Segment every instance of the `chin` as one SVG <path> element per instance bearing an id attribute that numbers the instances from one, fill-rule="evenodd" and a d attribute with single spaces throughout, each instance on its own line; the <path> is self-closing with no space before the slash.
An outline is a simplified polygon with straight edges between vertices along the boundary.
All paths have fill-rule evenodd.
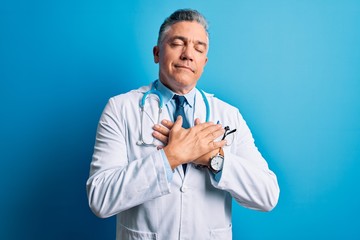
<path id="1" fill-rule="evenodd" d="M 191 90 L 194 86 L 195 88 L 198 79 L 194 79 L 194 76 L 192 76 L 182 73 L 184 74 L 175 74 L 166 78 L 162 78 L 166 81 L 163 81 L 164 84 L 174 92 L 184 94 Z"/>

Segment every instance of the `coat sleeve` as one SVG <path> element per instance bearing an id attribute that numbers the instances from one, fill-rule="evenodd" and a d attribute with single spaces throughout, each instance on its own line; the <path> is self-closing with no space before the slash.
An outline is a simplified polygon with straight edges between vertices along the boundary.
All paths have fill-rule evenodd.
<path id="1" fill-rule="evenodd" d="M 221 176 L 218 182 L 212 178 L 211 178 L 213 186 L 219 189 L 229 192 L 234 199 L 241 205 L 248 208 L 263 211 L 271 211 L 277 204 L 280 192 L 276 176 L 268 167 L 267 163 L 260 153 L 255 145 L 252 135 L 246 123 L 238 111 L 237 112 L 237 130 L 235 139 L 233 143 L 236 146 L 226 147 L 224 149 L 224 164 Z"/>
<path id="2" fill-rule="evenodd" d="M 90 167 L 90 175 L 87 182 L 87 194 L 90 207 L 95 214 L 100 217 L 109 217 L 125 210 L 166 194 L 170 192 L 169 186 L 162 157 L 160 152 L 155 150 L 145 157 L 129 161 L 128 154 L 132 154 L 133 149 L 128 149 L 126 144 L 127 138 L 126 128 L 127 124 L 124 118 L 125 114 L 116 108 L 115 99 L 110 99 L 103 112 L 98 125 L 94 150 L 92 161 Z"/>

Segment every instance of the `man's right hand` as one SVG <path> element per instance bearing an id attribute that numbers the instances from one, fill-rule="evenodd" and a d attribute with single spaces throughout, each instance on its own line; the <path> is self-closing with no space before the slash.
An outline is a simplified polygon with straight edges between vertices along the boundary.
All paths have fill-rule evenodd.
<path id="1" fill-rule="evenodd" d="M 163 149 L 169 161 L 171 168 L 174 169 L 178 166 L 182 164 L 191 162 L 206 154 L 222 147 L 225 145 L 226 141 L 224 140 L 217 142 L 213 141 L 221 136 L 225 132 L 220 124 L 215 124 L 211 122 L 201 123 L 196 124 L 194 127 L 187 129 L 182 128 L 182 119 L 180 115 L 171 128 L 168 132 L 167 141 L 167 145 Z M 161 141 L 165 141 L 165 138 L 159 139 L 155 133 L 154 136 Z M 164 130 L 161 135 L 165 136 L 167 132 Z"/>

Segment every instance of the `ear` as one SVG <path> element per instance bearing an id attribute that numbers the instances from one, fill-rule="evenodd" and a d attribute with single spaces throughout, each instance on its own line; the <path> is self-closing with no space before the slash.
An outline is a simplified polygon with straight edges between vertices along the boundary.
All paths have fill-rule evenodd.
<path id="1" fill-rule="evenodd" d="M 204 61 L 204 63 L 203 67 L 205 67 L 208 61 L 208 60 L 207 56 Z"/>
<path id="2" fill-rule="evenodd" d="M 153 49 L 154 62 L 157 63 L 159 63 L 159 47 L 158 46 L 154 46 Z"/>

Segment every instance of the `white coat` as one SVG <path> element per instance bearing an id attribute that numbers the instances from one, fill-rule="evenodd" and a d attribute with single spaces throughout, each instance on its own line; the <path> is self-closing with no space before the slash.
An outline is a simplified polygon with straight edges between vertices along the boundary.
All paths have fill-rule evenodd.
<path id="1" fill-rule="evenodd" d="M 163 160 L 160 152 L 156 148 L 136 145 L 140 134 L 140 111 L 139 104 L 144 93 L 149 90 L 151 86 L 146 86 L 117 96 L 110 99 L 103 112 L 99 122 L 90 173 L 87 183 L 87 189 L 89 204 L 94 213 L 98 216 L 103 218 L 117 215 L 117 240 L 147 239 L 174 240 L 182 239 L 195 240 L 215 239 L 228 240 L 232 239 L 232 226 L 231 217 L 232 197 L 241 205 L 248 208 L 264 211 L 269 211 L 278 203 L 279 189 L 275 174 L 271 171 L 256 147 L 251 132 L 237 109 L 211 95 L 206 94 L 210 107 L 210 121 L 219 122 L 224 126 L 228 126 L 232 129 L 236 128 L 232 144 L 223 148 L 225 157 L 221 178 L 218 182 L 213 178 L 213 174 L 206 168 L 198 169 L 192 164 L 188 164 L 185 177 L 181 165 L 175 170 L 172 181 L 168 182 Z M 206 114 L 205 104 L 199 91 L 197 89 L 194 113 L 194 118 L 200 118 L 204 123 Z M 154 97 L 147 101 L 147 109 L 157 122 L 158 104 Z M 153 124 L 146 115 L 144 121 L 144 134 L 150 139 Z M 172 119 L 165 107 L 160 119 Z"/>

